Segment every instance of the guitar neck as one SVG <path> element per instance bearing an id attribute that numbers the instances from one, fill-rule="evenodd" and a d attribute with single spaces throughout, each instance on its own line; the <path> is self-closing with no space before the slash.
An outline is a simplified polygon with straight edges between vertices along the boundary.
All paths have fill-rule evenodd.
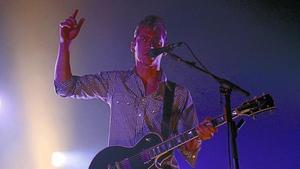
<path id="1" fill-rule="evenodd" d="M 196 128 L 196 127 L 186 131 L 185 132 L 167 140 L 147 150 L 150 157 L 152 159 L 162 154 L 172 150 L 198 137 L 198 135 Z M 223 115 L 221 115 L 211 121 L 214 127 L 218 127 L 226 123 L 225 116 Z M 234 112 L 232 113 L 233 119 L 237 117 L 238 117 L 237 113 Z"/>
<path id="2" fill-rule="evenodd" d="M 241 105 L 235 108 L 232 112 L 232 119 L 234 119 L 241 115 L 250 116 L 254 116 L 259 113 L 266 111 L 269 111 L 275 109 L 274 104 L 273 97 L 269 94 L 265 94 L 262 96 L 258 97 L 254 97 L 254 99 L 245 102 Z M 167 140 L 162 142 L 159 144 L 143 151 L 143 153 L 147 153 L 149 158 L 151 159 L 155 158 L 160 155 L 172 150 L 198 137 L 198 133 L 197 132 L 196 127 L 185 132 Z M 211 120 L 213 127 L 218 127 L 226 123 L 227 123 L 225 116 L 225 114 L 223 114 Z"/>

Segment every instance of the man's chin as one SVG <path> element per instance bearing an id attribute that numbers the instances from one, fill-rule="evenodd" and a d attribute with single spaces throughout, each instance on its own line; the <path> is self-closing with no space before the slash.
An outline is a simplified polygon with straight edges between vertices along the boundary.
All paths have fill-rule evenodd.
<path id="1" fill-rule="evenodd" d="M 151 61 L 138 61 L 138 63 L 148 68 L 154 69 L 157 68 L 157 64 L 155 62 Z"/>

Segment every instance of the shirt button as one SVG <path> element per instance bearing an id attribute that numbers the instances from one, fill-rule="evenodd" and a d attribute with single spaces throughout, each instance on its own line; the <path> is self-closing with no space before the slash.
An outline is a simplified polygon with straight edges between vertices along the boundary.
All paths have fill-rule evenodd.
<path id="1" fill-rule="evenodd" d="M 140 113 L 137 115 L 140 117 L 143 115 Z"/>
<path id="2" fill-rule="evenodd" d="M 119 104 L 119 101 L 117 99 L 116 103 Z"/>

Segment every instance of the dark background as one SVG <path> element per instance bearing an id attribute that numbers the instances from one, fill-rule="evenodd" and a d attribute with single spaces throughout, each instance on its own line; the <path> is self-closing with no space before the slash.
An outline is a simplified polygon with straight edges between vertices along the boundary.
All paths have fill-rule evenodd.
<path id="1" fill-rule="evenodd" d="M 58 151 L 67 153 L 67 162 L 65 168 L 79 169 L 86 168 L 95 153 L 107 146 L 109 113 L 108 105 L 98 100 L 80 100 L 64 99 L 55 95 L 53 87 L 53 73 L 58 43 L 58 24 L 76 9 L 80 9 L 79 16 L 86 19 L 79 36 L 72 44 L 71 52 L 72 72 L 78 75 L 108 70 L 125 70 L 134 66 L 134 59 L 129 49 L 134 29 L 140 19 L 149 14 L 155 14 L 164 18 L 167 26 L 169 42 L 186 41 L 199 58 L 211 71 L 236 83 L 252 93 L 252 97 L 261 95 L 264 91 L 273 95 L 277 109 L 271 113 L 260 115 L 254 120 L 245 117 L 246 125 L 239 131 L 238 144 L 241 169 L 294 169 L 299 167 L 300 139 L 299 107 L 300 86 L 299 69 L 300 39 L 300 6 L 299 1 L 277 0 L 259 0 L 253 1 L 219 0 L 205 1 L 155 0 L 151 1 L 137 0 L 91 0 L 79 1 L 55 0 L 51 1 L 25 0 L 8 1 L 0 0 L 0 97 L 1 101 L 0 114 L 0 168 L 51 169 L 51 158 L 52 152 Z M 163 67 L 169 79 L 189 88 L 197 108 L 200 121 L 207 116 L 213 117 L 223 112 L 217 84 L 205 75 L 166 57 L 163 60 Z M 195 168 L 212 169 L 228 168 L 227 127 L 221 127 L 213 139 L 203 143 Z M 233 106 L 237 106 L 248 98 L 233 92 L 232 98 Z M 174 51 L 187 59 L 193 60 L 185 48 L 179 48 Z M 182 158 L 177 154 L 183 169 L 189 168 Z"/>

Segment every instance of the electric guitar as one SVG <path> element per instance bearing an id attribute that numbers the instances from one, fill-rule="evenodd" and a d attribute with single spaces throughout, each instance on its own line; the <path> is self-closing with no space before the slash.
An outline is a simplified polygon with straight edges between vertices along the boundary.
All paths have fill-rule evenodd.
<path id="1" fill-rule="evenodd" d="M 198 137 L 198 134 L 195 127 L 189 130 L 172 138 L 168 139 L 164 141 L 158 133 L 152 133 L 148 134 L 141 139 L 135 146 L 131 147 L 112 146 L 104 149 L 97 154 L 92 161 L 88 169 L 141 169 L 162 168 L 162 164 L 165 159 L 169 156 L 169 152 L 178 147 Z M 232 115 L 233 119 L 234 119 L 240 116 L 254 116 L 262 112 L 269 111 L 275 109 L 274 102 L 270 94 L 266 94 L 264 95 L 245 102 L 238 107 L 232 110 Z M 226 115 L 222 114 L 211 121 L 214 127 L 218 127 L 226 123 Z"/>

